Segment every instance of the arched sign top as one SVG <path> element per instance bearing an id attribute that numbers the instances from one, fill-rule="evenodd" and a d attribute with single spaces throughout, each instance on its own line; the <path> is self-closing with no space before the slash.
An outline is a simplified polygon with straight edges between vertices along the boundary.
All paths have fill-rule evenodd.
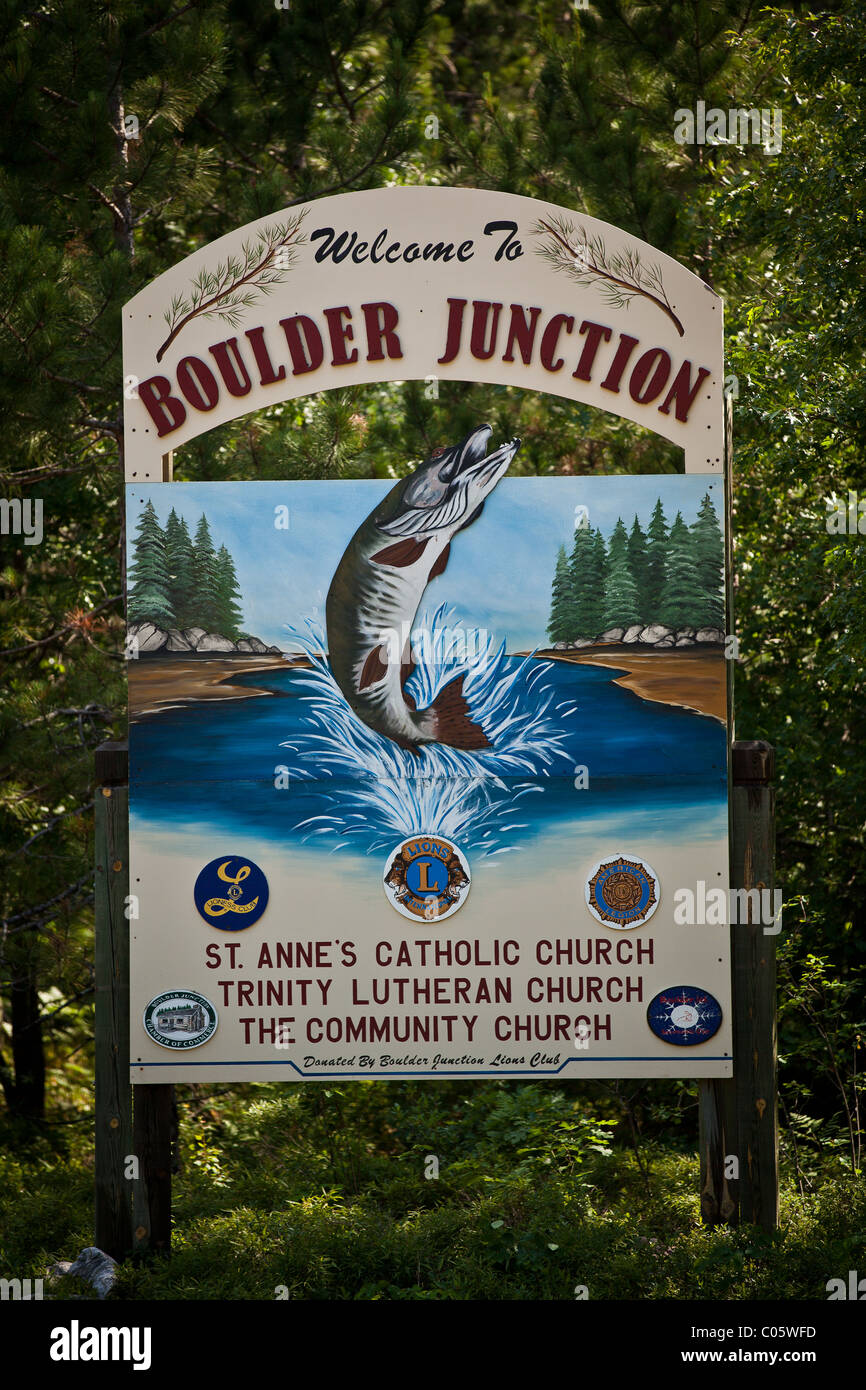
<path id="1" fill-rule="evenodd" d="M 162 456 L 221 423 L 286 400 L 333 388 L 408 379 L 468 380 L 546 392 L 612 412 L 663 436 L 684 449 L 686 473 L 722 473 L 724 457 L 723 302 L 703 281 L 667 255 L 611 225 L 547 202 L 493 191 L 422 186 L 371 190 L 326 198 L 270 214 L 219 238 L 159 276 L 123 308 L 126 480 L 159 481 Z"/>

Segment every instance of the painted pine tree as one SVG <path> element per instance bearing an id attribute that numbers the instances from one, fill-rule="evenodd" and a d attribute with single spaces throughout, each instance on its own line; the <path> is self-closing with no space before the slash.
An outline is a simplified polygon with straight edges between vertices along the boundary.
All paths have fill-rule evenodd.
<path id="1" fill-rule="evenodd" d="M 219 577 L 217 559 L 206 517 L 203 513 L 196 529 L 193 552 L 194 610 L 197 620 L 194 625 L 201 627 L 210 632 L 218 632 L 221 606 Z"/>
<path id="2" fill-rule="evenodd" d="M 600 528 L 596 528 L 594 535 L 594 543 L 593 558 L 597 589 L 599 612 L 599 619 L 604 605 L 604 588 L 606 583 L 608 568 L 608 560 L 606 544 Z M 601 621 L 599 621 L 598 633 L 601 631 Z"/>
<path id="3" fill-rule="evenodd" d="M 197 625 L 192 608 L 194 597 L 194 562 L 193 545 L 185 519 L 177 515 L 173 507 L 167 521 L 165 531 L 167 560 L 169 575 L 169 594 L 175 617 L 175 626 L 182 629 Z"/>
<path id="4" fill-rule="evenodd" d="M 646 586 L 641 596 L 641 620 L 648 623 L 659 622 L 667 571 L 668 541 L 668 528 L 660 497 L 655 505 L 647 532 Z"/>
<path id="5" fill-rule="evenodd" d="M 693 554 L 699 581 L 704 594 L 704 600 L 699 612 L 700 620 L 694 625 L 724 629 L 725 607 L 723 591 L 724 563 L 724 543 L 717 516 L 710 494 L 704 496 L 696 521 L 690 527 L 693 544 Z"/>
<path id="6" fill-rule="evenodd" d="M 564 545 L 560 545 L 557 557 L 555 573 L 553 583 L 550 617 L 547 629 L 547 633 L 552 643 L 572 640 L 570 619 L 571 597 L 571 580 L 568 559 Z"/>
<path id="7" fill-rule="evenodd" d="M 694 555 L 693 536 L 678 511 L 668 539 L 668 553 L 667 572 L 658 619 L 664 625 L 677 629 L 689 626 L 698 627 L 700 616 L 706 606 L 706 593 L 701 583 Z"/>
<path id="8" fill-rule="evenodd" d="M 643 604 L 648 578 L 648 562 L 647 539 L 636 514 L 628 541 L 628 559 L 629 567 L 637 589 L 640 604 Z"/>
<path id="9" fill-rule="evenodd" d="M 607 579 L 605 587 L 603 628 L 621 627 L 626 628 L 639 621 L 639 600 L 638 591 L 629 566 L 627 553 L 622 553 L 609 563 Z"/>
<path id="10" fill-rule="evenodd" d="M 570 566 L 573 600 L 572 640 L 596 638 L 603 626 L 603 604 L 604 596 L 603 579 L 599 573 L 598 548 L 595 535 L 587 526 L 576 530 Z"/>
<path id="11" fill-rule="evenodd" d="M 607 573 L 603 591 L 604 595 L 602 628 L 629 627 L 640 620 L 640 603 L 637 586 L 633 577 L 629 561 L 629 538 L 622 518 L 618 518 L 608 545 L 607 564 Z"/>
<path id="12" fill-rule="evenodd" d="M 133 542 L 134 561 L 129 577 L 128 616 L 130 622 L 150 621 L 161 627 L 175 626 L 175 616 L 170 595 L 170 579 L 165 536 L 152 503 L 148 499 L 139 521 L 137 534 Z"/>
<path id="13" fill-rule="evenodd" d="M 222 544 L 216 556 L 218 595 L 220 608 L 217 631 L 235 641 L 241 636 L 242 611 L 237 601 L 241 599 L 234 563 L 226 547 Z"/>
<path id="14" fill-rule="evenodd" d="M 629 548 L 628 534 L 621 517 L 619 517 L 610 538 L 608 545 L 608 562 L 611 567 L 624 559 L 628 560 Z"/>

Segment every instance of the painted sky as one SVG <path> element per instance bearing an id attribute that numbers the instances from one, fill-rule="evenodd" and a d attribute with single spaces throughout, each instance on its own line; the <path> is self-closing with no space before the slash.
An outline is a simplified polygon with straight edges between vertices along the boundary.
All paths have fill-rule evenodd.
<path id="1" fill-rule="evenodd" d="M 680 510 L 687 525 L 695 520 L 702 498 L 708 490 L 721 521 L 723 510 L 722 479 L 697 475 L 620 475 L 601 477 L 504 478 L 487 502 L 481 519 L 454 539 L 446 573 L 428 586 L 422 605 L 432 608 L 443 602 L 455 608 L 454 622 L 485 629 L 514 652 L 546 645 L 552 581 L 559 544 L 572 545 L 576 508 L 588 508 L 589 523 L 609 537 L 620 515 L 629 530 L 636 514 L 645 530 L 657 498 L 661 497 L 669 524 Z M 286 628 L 303 628 L 307 616 L 324 625 L 325 600 L 333 573 L 352 534 L 394 484 L 387 480 L 147 484 L 127 487 L 128 537 L 134 537 L 143 505 L 150 499 L 163 527 L 173 506 L 186 520 L 192 535 L 202 513 L 206 514 L 216 549 L 224 543 L 234 558 L 243 597 L 243 629 L 289 651 L 295 647 Z M 275 528 L 276 507 L 289 507 L 289 529 Z"/>

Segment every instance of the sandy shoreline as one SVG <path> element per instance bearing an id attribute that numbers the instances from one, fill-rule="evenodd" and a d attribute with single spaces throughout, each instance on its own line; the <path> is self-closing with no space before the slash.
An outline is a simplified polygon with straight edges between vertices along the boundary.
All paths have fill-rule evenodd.
<path id="1" fill-rule="evenodd" d="M 611 645 L 604 647 L 563 651 L 539 650 L 536 655 L 544 658 L 620 669 L 627 672 L 612 682 L 632 691 L 641 698 L 682 708 L 712 717 L 726 724 L 726 668 L 721 648 L 650 651 L 635 650 L 631 645 Z"/>
<path id="2" fill-rule="evenodd" d="M 721 650 L 639 651 L 631 646 L 611 646 L 566 651 L 538 650 L 536 657 L 624 670 L 613 682 L 650 701 L 668 704 L 726 721 L 726 670 Z M 277 656 L 228 657 L 216 655 L 212 658 L 187 659 L 182 656 L 145 659 L 129 665 L 129 715 L 132 722 L 175 708 L 204 701 L 243 699 L 275 695 L 273 690 L 247 685 L 232 685 L 232 678 L 238 675 L 310 666 L 308 658 L 296 657 L 289 661 Z"/>
<path id="3" fill-rule="evenodd" d="M 306 657 L 289 660 L 271 655 L 228 658 L 218 655 L 213 658 L 186 659 L 182 656 L 147 658 L 129 664 L 129 714 L 131 722 L 169 709 L 208 700 L 230 700 L 274 695 L 275 691 L 247 685 L 237 686 L 232 684 L 232 677 L 253 672 L 263 672 L 310 665 Z"/>

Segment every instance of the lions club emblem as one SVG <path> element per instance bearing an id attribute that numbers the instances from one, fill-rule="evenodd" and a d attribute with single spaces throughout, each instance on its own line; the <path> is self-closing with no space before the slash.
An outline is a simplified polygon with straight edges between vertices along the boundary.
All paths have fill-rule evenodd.
<path id="1" fill-rule="evenodd" d="M 650 918 L 658 905 L 658 879 L 649 864 L 638 858 L 619 857 L 595 864 L 586 884 L 586 904 L 595 918 L 618 931 L 638 927 Z"/>
<path id="2" fill-rule="evenodd" d="M 239 931 L 253 925 L 261 916 L 267 905 L 269 893 L 266 877 L 260 868 L 246 857 L 234 856 L 215 859 L 201 870 L 195 883 L 194 896 L 196 907 L 203 919 L 211 925 L 225 931 Z"/>
<path id="3" fill-rule="evenodd" d="M 393 850 L 385 866 L 383 880 L 386 895 L 394 907 L 405 917 L 426 922 L 439 922 L 453 915 L 463 905 L 469 890 L 471 878 L 468 862 L 460 850 L 450 842 L 437 836 L 420 835 L 404 841 Z"/>
<path id="4" fill-rule="evenodd" d="M 718 1032 L 722 1021 L 722 1009 L 717 1000 L 708 992 L 693 986 L 676 986 L 658 993 L 647 1008 L 647 1021 L 652 1032 L 664 1041 L 676 1046 L 694 1046 L 709 1040 Z"/>

